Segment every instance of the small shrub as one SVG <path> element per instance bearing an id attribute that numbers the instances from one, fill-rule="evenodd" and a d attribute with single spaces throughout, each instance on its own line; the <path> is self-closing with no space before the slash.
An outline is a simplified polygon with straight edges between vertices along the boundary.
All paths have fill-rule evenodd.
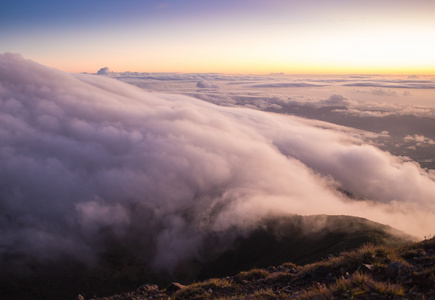
<path id="1" fill-rule="evenodd" d="M 211 296 L 208 290 L 218 290 L 232 285 L 225 279 L 216 278 L 212 278 L 203 282 L 195 283 L 190 285 L 185 288 L 178 291 L 174 294 L 175 299 L 207 299 Z"/>
<path id="2" fill-rule="evenodd" d="M 210 297 L 210 295 L 202 287 L 197 284 L 193 284 L 176 292 L 173 296 L 176 299 L 206 299 Z"/>
<path id="3" fill-rule="evenodd" d="M 200 283 L 198 283 L 198 285 L 205 289 L 216 289 L 225 287 L 230 286 L 230 283 L 225 279 L 217 278 L 214 278 L 210 279 Z"/>
<path id="4" fill-rule="evenodd" d="M 254 299 L 258 300 L 262 299 L 261 300 L 283 299 L 287 299 L 288 297 L 288 295 L 283 294 L 279 293 L 275 293 L 272 289 L 262 289 L 264 290 L 257 291 L 252 294 L 253 298 Z"/>
<path id="5" fill-rule="evenodd" d="M 336 281 L 336 283 L 329 286 L 317 287 L 307 291 L 301 295 L 300 299 L 309 299 L 315 296 L 322 296 L 327 299 L 332 298 L 335 296 L 343 296 L 351 298 L 355 298 L 364 299 L 368 293 L 376 293 L 383 297 L 405 296 L 404 289 L 400 285 L 375 281 L 370 276 L 358 273 L 347 279 L 342 278 Z"/>
<path id="6" fill-rule="evenodd" d="M 295 264 L 290 262 L 285 262 L 287 263 L 282 264 L 282 266 L 288 269 L 292 269 L 292 268 L 296 269 L 299 267 Z"/>
<path id="7" fill-rule="evenodd" d="M 399 261 L 406 264 L 400 256 L 392 249 L 382 246 L 366 245 L 359 249 L 342 253 L 339 257 L 332 258 L 327 261 L 323 262 L 328 269 L 333 270 L 338 270 L 343 267 L 351 272 L 355 271 L 361 264 L 366 264 L 385 265 L 393 261 Z"/>
<path id="8" fill-rule="evenodd" d="M 246 280 L 250 281 L 255 280 L 266 278 L 270 273 L 266 270 L 262 269 L 251 269 L 253 270 L 241 272 L 235 276 L 236 280 Z"/>

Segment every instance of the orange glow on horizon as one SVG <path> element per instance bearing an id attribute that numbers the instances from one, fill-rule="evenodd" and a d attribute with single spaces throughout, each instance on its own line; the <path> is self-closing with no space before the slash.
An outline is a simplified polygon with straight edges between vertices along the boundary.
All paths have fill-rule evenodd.
<path id="1" fill-rule="evenodd" d="M 307 65 L 287 64 L 261 64 L 251 65 L 247 63 L 238 65 L 229 63 L 223 63 L 212 66 L 208 65 L 180 65 L 182 66 L 164 64 L 160 67 L 157 63 L 151 64 L 127 64 L 123 65 L 119 64 L 114 64 L 86 63 L 70 65 L 65 62 L 55 64 L 47 62 L 46 65 L 71 73 L 96 73 L 100 68 L 107 67 L 112 71 L 117 72 L 124 72 L 128 71 L 133 72 L 162 73 L 211 73 L 234 74 L 259 74 L 282 73 L 290 75 L 302 74 L 325 75 L 356 74 L 402 75 L 415 75 L 428 76 L 435 75 L 435 67 L 372 67 L 368 66 L 364 67 L 340 66 Z M 38 61 L 40 63 L 45 64 L 44 62 Z"/>

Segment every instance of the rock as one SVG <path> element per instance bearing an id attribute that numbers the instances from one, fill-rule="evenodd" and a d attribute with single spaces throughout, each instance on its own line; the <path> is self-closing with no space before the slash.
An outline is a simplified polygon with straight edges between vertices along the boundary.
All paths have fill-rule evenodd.
<path id="1" fill-rule="evenodd" d="M 149 294 L 154 294 L 159 293 L 159 289 L 157 285 L 150 284 L 146 284 L 141 286 L 137 289 L 137 293 L 138 292 Z"/>
<path id="2" fill-rule="evenodd" d="M 406 267 L 403 263 L 399 262 L 393 262 L 389 263 L 385 270 L 386 274 L 389 278 L 394 278 L 398 276 Z"/>
<path id="3" fill-rule="evenodd" d="M 356 273 L 362 273 L 366 274 L 367 273 L 371 273 L 375 271 L 377 267 L 375 265 L 369 264 L 361 264 L 355 272 Z"/>
<path id="4" fill-rule="evenodd" d="M 170 294 L 172 294 L 186 287 L 186 286 L 176 282 L 171 283 L 166 289 L 166 292 Z"/>

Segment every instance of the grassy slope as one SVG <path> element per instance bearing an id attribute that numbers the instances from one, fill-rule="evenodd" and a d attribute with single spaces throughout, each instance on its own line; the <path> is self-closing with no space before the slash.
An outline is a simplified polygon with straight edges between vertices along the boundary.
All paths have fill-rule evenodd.
<path id="1" fill-rule="evenodd" d="M 33 264 L 34 275 L 20 278 L 9 276 L 0 280 L 0 290 L 5 299 L 76 299 L 79 292 L 87 297 L 111 295 L 134 289 L 145 282 L 152 282 L 165 287 L 173 280 L 186 284 L 215 277 L 233 276 L 242 271 L 254 268 L 264 268 L 289 261 L 302 265 L 317 261 L 330 255 L 357 248 L 366 243 L 381 245 L 397 245 L 404 242 L 409 238 L 387 226 L 372 222 L 365 219 L 346 216 L 320 216 L 298 216 L 266 219 L 259 223 L 257 227 L 238 233 L 239 237 L 233 242 L 231 248 L 224 250 L 218 248 L 211 235 L 209 247 L 205 247 L 201 256 L 201 261 L 186 262 L 176 268 L 176 272 L 170 276 L 166 274 L 154 274 L 146 262 L 137 259 L 132 249 L 115 249 L 101 259 L 101 263 L 92 269 L 66 258 L 43 265 Z"/>
<path id="2" fill-rule="evenodd" d="M 146 299 L 212 299 L 378 299 L 435 299 L 435 238 L 432 239 L 400 246 L 380 246 L 366 245 L 355 250 L 342 253 L 338 256 L 328 258 L 315 263 L 302 266 L 297 266 L 291 263 L 286 263 L 278 267 L 270 267 L 266 269 L 253 269 L 249 271 L 241 272 L 234 276 L 210 279 L 185 286 L 174 292 L 169 289 L 160 291 L 157 286 L 146 285 L 133 292 L 105 298 L 105 300 Z"/>
<path id="3" fill-rule="evenodd" d="M 221 254 L 215 259 L 211 259 L 202 265 L 202 269 L 198 277 L 202 279 L 213 277 L 231 275 L 241 271 L 257 267 L 266 267 L 272 265 L 278 265 L 284 262 L 289 261 L 300 265 L 314 262 L 330 255 L 357 248 L 364 244 L 369 243 L 380 245 L 397 245 L 412 238 L 387 226 L 372 222 L 366 219 L 347 216 L 338 216 L 316 215 L 314 216 L 299 216 L 267 219 L 262 222 L 259 227 L 246 236 L 238 238 L 231 249 Z"/>

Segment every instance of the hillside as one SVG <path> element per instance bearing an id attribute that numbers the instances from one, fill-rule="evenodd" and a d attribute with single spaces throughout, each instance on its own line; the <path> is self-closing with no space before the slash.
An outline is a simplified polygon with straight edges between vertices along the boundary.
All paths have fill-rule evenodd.
<path id="1" fill-rule="evenodd" d="M 237 275 L 210 279 L 185 286 L 175 283 L 171 284 L 165 289 L 161 289 L 156 285 L 143 285 L 134 292 L 99 299 L 99 300 L 154 299 L 298 299 L 435 299 L 435 238 L 416 243 L 411 243 L 404 246 L 380 246 L 366 245 L 356 250 L 345 252 L 337 256 L 331 256 L 316 263 L 299 266 L 292 263 L 284 263 L 277 267 L 258 268 L 238 273 Z M 80 294 L 79 299 L 84 299 Z"/>
<path id="2" fill-rule="evenodd" d="M 83 265 L 69 257 L 61 257 L 43 264 L 33 261 L 31 257 L 3 257 L 3 261 L 8 262 L 11 271 L 14 263 L 19 268 L 18 262 L 24 262 L 32 268 L 25 273 L 10 272 L 1 278 L 0 289 L 8 299 L 74 299 L 79 294 L 90 297 L 111 295 L 133 290 L 145 282 L 157 284 L 162 287 L 168 286 L 173 281 L 186 284 L 217 277 L 233 276 L 240 278 L 239 272 L 255 268 L 266 268 L 272 273 L 288 269 L 270 269 L 269 266 L 277 266 L 289 261 L 302 265 L 312 263 L 339 253 L 360 247 L 368 243 L 379 245 L 401 245 L 410 241 L 410 237 L 388 226 L 373 222 L 366 219 L 347 216 L 330 216 L 324 215 L 296 216 L 273 218 L 265 218 L 255 226 L 242 232 L 231 229 L 221 234 L 210 232 L 206 238 L 208 247 L 202 248 L 197 258 L 172 265 L 172 273 L 156 270 L 151 263 L 143 260 L 136 254 L 136 250 L 126 245 L 114 244 L 109 252 L 102 253 L 98 264 L 91 266 Z M 222 237 L 225 237 L 228 244 L 222 246 Z M 231 235 L 238 234 L 230 240 Z"/>

